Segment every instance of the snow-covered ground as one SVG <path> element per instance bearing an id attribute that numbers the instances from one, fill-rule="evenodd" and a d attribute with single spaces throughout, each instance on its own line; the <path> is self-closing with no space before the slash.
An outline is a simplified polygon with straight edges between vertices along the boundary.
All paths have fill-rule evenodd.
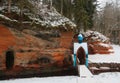
<path id="1" fill-rule="evenodd" d="M 0 81 L 0 83 L 75 83 L 77 79 L 77 77 L 75 76 L 66 76 L 62 77 L 54 77 L 40 78 L 34 78 L 20 79 L 12 80 Z"/>
<path id="2" fill-rule="evenodd" d="M 120 81 L 119 77 L 120 79 L 120 72 L 116 72 L 112 73 L 108 72 L 110 73 L 102 73 L 98 75 L 94 75 L 94 77 L 90 78 L 91 77 L 86 78 L 82 78 L 75 76 L 69 76 L 55 77 L 40 78 L 28 78 L 22 79 L 8 80 L 0 81 L 0 83 L 119 83 Z"/>
<path id="3" fill-rule="evenodd" d="M 92 63 L 90 62 L 95 63 L 120 63 L 120 46 L 118 45 L 112 45 L 114 52 L 115 53 L 108 54 L 104 54 L 100 55 L 102 54 L 89 55 L 89 63 Z"/>
<path id="4" fill-rule="evenodd" d="M 109 72 L 107 73 L 102 73 L 98 75 L 95 75 L 94 78 L 97 79 L 102 83 L 120 83 L 120 72 Z"/>

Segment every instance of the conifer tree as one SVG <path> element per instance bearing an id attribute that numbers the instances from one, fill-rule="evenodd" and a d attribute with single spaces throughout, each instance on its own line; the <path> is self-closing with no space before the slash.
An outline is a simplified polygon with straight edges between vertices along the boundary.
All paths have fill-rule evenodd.
<path id="1" fill-rule="evenodd" d="M 53 0 L 53 5 L 57 10 L 58 12 L 67 17 L 73 21 L 77 24 L 77 26 L 76 30 L 79 31 L 80 31 L 80 29 L 84 30 L 85 32 L 87 29 L 91 29 L 93 26 L 93 15 L 96 8 L 96 3 L 95 5 L 96 0 Z"/>
<path id="2" fill-rule="evenodd" d="M 53 0 L 53 5 L 57 10 L 58 12 L 67 17 L 71 19 L 72 19 L 72 15 L 73 11 L 72 12 L 73 7 L 72 2 L 71 0 Z"/>
<path id="3" fill-rule="evenodd" d="M 93 15 L 96 8 L 96 3 L 95 5 L 96 0 L 74 0 L 74 15 L 75 23 L 77 24 L 77 28 L 79 32 L 81 28 L 83 31 L 87 31 L 86 30 L 91 28 L 93 26 L 93 22 L 92 18 L 93 20 Z"/>

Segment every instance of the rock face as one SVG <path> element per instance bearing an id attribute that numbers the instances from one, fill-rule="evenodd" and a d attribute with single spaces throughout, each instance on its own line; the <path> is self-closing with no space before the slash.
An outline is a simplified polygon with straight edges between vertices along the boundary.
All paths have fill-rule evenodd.
<path id="1" fill-rule="evenodd" d="M 109 54 L 114 52 L 112 46 L 108 44 L 101 42 L 92 42 L 94 43 L 89 43 L 88 46 L 89 54 L 98 54 L 96 53 L 101 54 Z"/>
<path id="2" fill-rule="evenodd" d="M 30 69 L 34 69 L 36 68 L 41 70 L 38 72 L 43 72 L 44 70 L 47 72 L 52 69 L 54 70 L 52 71 L 58 71 L 65 70 L 69 69 L 70 70 L 69 68 L 73 68 L 72 65 L 72 57 L 70 48 L 71 46 L 72 38 L 71 32 L 65 32 L 68 34 L 62 34 L 62 32 L 60 37 L 52 37 L 48 40 L 37 37 L 32 34 L 29 34 L 30 30 L 29 32 L 28 30 L 22 32 L 15 29 L 9 28 L 9 29 L 6 27 L 2 25 L 0 25 L 0 60 L 0 71 L 5 70 L 11 68 L 11 69 L 17 71 L 15 72 L 20 72 L 21 70 L 19 68 L 25 69 L 24 68 Z M 12 61 L 10 62 L 14 64 L 10 64 L 10 65 L 6 63 L 8 62 Z M 67 42 L 67 44 L 65 45 L 62 43 Z M 12 55 L 12 57 L 14 58 L 10 59 Z M 67 36 L 70 34 L 71 36 Z M 33 32 L 32 32 L 32 33 L 36 34 Z M 27 33 L 25 32 L 27 31 Z M 9 57 L 9 61 L 8 59 Z M 5 65 L 7 64 L 7 66 Z M 29 71 L 28 69 L 27 71 Z"/>
<path id="3" fill-rule="evenodd" d="M 15 76 L 12 76 L 17 74 L 22 76 L 23 77 L 29 73 L 30 75 L 34 73 L 34 74 L 47 72 L 51 73 L 51 71 L 60 71 L 59 74 L 61 74 L 62 70 L 66 70 L 65 74 L 69 73 L 67 71 L 69 70 L 73 75 L 73 69 L 72 72 L 71 72 L 71 68 L 72 69 L 76 68 L 72 66 L 72 60 L 71 49 L 73 33 L 71 32 L 76 26 L 74 23 L 67 18 L 62 15 L 58 13 L 54 7 L 49 8 L 48 9 L 49 5 L 44 5 L 44 4 L 39 7 L 36 4 L 35 6 L 36 2 L 37 1 L 29 0 L 32 1 L 32 5 L 35 7 L 33 11 L 31 11 L 31 8 L 26 7 L 22 10 L 24 10 L 20 16 L 20 12 L 19 10 L 21 9 L 17 4 L 12 2 L 11 11 L 9 15 L 6 10 L 7 9 L 5 3 L 4 6 L 1 6 L 0 13 L 0 25 L 1 23 L 0 27 L 0 80 L 2 75 L 1 72 L 2 70 L 3 74 L 3 76 L 6 75 L 10 74 L 9 77 L 13 77 Z M 7 72 L 3 72 L 5 69 L 10 70 L 11 68 L 11 71 Z M 11 27 L 11 28 L 7 29 L 9 28 L 1 25 L 5 25 Z M 10 64 L 8 63 L 11 62 Z M 76 69 L 77 71 L 77 66 Z"/>
<path id="4" fill-rule="evenodd" d="M 85 38 L 84 41 L 85 41 L 89 44 L 88 45 L 89 54 L 96 54 L 97 53 L 102 54 L 106 54 L 113 53 L 114 52 L 112 46 L 110 44 L 109 38 L 106 37 L 100 33 L 96 31 L 89 31 L 91 30 L 88 31 L 84 33 L 83 34 Z"/>
<path id="5" fill-rule="evenodd" d="M 6 49 L 7 51 L 10 47 L 11 49 L 14 44 L 15 46 L 15 40 L 14 42 L 15 38 L 9 30 L 10 29 L 8 29 L 3 26 L 1 26 L 0 29 L 0 68 L 2 68 L 6 65 L 4 64 L 5 60 L 5 56 L 4 56 Z"/>

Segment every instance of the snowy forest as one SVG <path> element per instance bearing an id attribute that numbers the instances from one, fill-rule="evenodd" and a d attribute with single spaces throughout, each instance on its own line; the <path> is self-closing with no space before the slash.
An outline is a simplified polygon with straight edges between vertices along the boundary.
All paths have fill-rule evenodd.
<path id="1" fill-rule="evenodd" d="M 103 8 L 98 11 L 95 12 L 97 13 L 94 13 L 94 29 L 102 33 L 108 37 L 111 38 L 111 42 L 115 44 L 120 44 L 120 1 L 118 0 L 113 0 L 115 1 L 108 2 L 106 3 L 104 8 Z"/>
<path id="2" fill-rule="evenodd" d="M 55 10 L 61 14 L 63 16 L 69 18 L 72 22 L 76 24 L 76 27 L 74 31 L 77 33 L 89 30 L 89 29 L 98 31 L 102 33 L 106 36 L 110 38 L 112 43 L 119 44 L 120 44 L 120 31 L 119 27 L 120 21 L 120 4 L 119 0 L 114 0 L 116 1 L 110 2 L 105 4 L 105 7 L 99 8 L 99 1 L 95 0 L 0 0 L 0 11 L 1 15 L 6 15 L 14 21 L 18 20 L 22 26 L 23 26 L 21 23 L 30 23 L 28 20 L 32 23 L 29 25 L 34 25 L 34 22 L 37 26 L 41 26 L 37 24 L 38 20 L 38 19 L 43 20 L 47 19 L 45 18 L 41 18 L 42 14 L 41 15 L 41 11 L 49 11 L 44 8 L 47 7 L 51 10 L 51 11 L 53 11 Z M 51 15 L 49 12 L 49 18 L 50 16 L 53 20 L 52 16 L 52 12 L 51 12 Z M 48 24 L 50 24 L 51 23 L 47 23 L 48 27 L 52 26 Z M 42 23 L 42 25 L 47 25 L 44 23 Z M 35 22 L 36 20 L 36 24 Z M 12 26 L 11 24 L 10 26 Z M 33 26 L 32 28 L 34 28 Z"/>
<path id="3" fill-rule="evenodd" d="M 88 81 L 91 83 L 107 83 L 105 82 L 113 83 L 114 81 L 117 83 L 119 82 L 120 74 L 120 0 L 106 0 L 104 4 L 99 2 L 104 0 L 0 0 L 0 83 L 5 83 L 9 81 L 10 83 L 17 82 L 22 82 L 20 81 L 27 82 L 32 81 L 37 83 L 42 82 L 49 83 L 53 83 L 54 81 L 58 83 L 88 83 Z M 15 80 L 7 80 L 9 79 L 17 79 Z M 17 78 L 19 78 L 23 80 L 18 80 Z M 23 78 L 28 78 L 26 79 L 22 79 Z"/>

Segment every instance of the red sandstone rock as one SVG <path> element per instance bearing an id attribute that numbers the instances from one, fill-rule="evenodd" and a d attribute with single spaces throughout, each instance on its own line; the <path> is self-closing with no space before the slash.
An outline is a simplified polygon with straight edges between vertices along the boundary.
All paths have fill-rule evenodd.
<path id="1" fill-rule="evenodd" d="M 63 67 L 65 65 L 72 65 L 72 60 L 69 60 L 70 56 L 71 58 L 70 50 L 69 50 L 71 45 L 72 37 L 68 35 L 71 35 L 71 33 L 63 34 L 62 37 L 58 38 L 54 38 L 52 42 L 50 41 L 44 40 L 40 38 L 38 38 L 32 35 L 28 34 L 12 29 L 8 29 L 7 27 L 0 25 L 0 69 L 4 69 L 6 64 L 5 62 L 6 60 L 5 55 L 6 55 L 5 53 L 9 48 L 13 50 L 14 52 L 14 56 L 15 58 L 14 63 L 14 67 L 26 67 L 30 68 L 35 67 L 33 68 L 48 67 L 55 67 L 53 66 Z M 67 42 L 66 43 L 66 44 L 63 43 Z"/>
<path id="2" fill-rule="evenodd" d="M 85 40 L 88 44 L 88 48 L 89 54 L 97 54 L 95 53 L 102 54 L 107 54 L 115 52 L 113 50 L 113 48 L 110 44 L 109 38 L 106 37 L 100 33 L 95 31 L 88 31 L 84 33 L 83 34 L 85 38 Z"/>
<path id="3" fill-rule="evenodd" d="M 88 43 L 88 46 L 89 54 L 97 54 L 95 53 L 102 54 L 106 54 L 113 53 L 114 52 L 112 46 L 108 44 L 103 43 L 101 42 L 95 43 L 91 42 L 93 43 Z"/>
<path id="4" fill-rule="evenodd" d="M 16 39 L 13 35 L 9 30 L 10 29 L 8 29 L 4 26 L 0 25 L 0 54 L 4 53 L 8 48 L 12 48 L 13 46 L 14 44 L 15 46 L 15 41 Z"/>

